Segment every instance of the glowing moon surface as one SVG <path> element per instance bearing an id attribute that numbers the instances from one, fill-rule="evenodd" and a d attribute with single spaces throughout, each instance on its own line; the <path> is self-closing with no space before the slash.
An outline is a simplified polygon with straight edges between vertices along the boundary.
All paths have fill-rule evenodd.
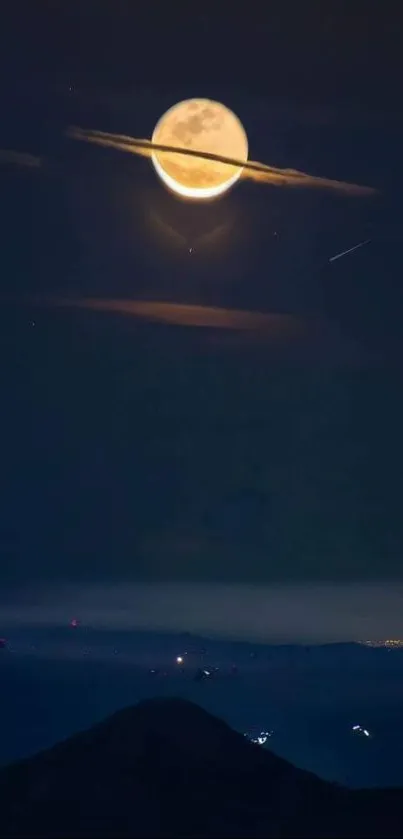
<path id="1" fill-rule="evenodd" d="M 210 153 L 244 162 L 248 160 L 248 143 L 245 131 L 238 117 L 230 110 L 222 104 L 208 99 L 190 99 L 178 103 L 169 109 L 159 120 L 152 135 L 152 143 Z M 152 161 L 158 175 L 169 189 L 182 196 L 195 199 L 206 199 L 216 197 L 228 190 L 240 177 L 243 167 L 225 164 L 219 161 L 153 150 Z"/>

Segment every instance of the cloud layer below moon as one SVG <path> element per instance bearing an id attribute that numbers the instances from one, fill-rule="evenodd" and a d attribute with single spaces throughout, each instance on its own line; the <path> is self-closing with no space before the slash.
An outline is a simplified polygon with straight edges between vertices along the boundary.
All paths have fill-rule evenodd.
<path id="1" fill-rule="evenodd" d="M 247 331 L 255 331 L 275 333 L 294 332 L 299 322 L 298 318 L 291 315 L 275 314 L 207 306 L 175 303 L 163 301 L 128 300 L 122 299 L 68 298 L 45 298 L 41 300 L 34 301 L 46 306 L 58 308 L 76 308 L 125 314 L 150 321 L 182 326 Z"/>
<path id="2" fill-rule="evenodd" d="M 314 584 L 302 586 L 248 586 L 239 584 L 137 583 L 128 581 L 120 584 L 106 583 L 93 586 L 62 585 L 29 591 L 28 597 L 17 597 L 15 602 L 0 603 L 0 620 L 3 626 L 32 625 L 67 625 L 73 615 L 78 615 L 81 623 L 100 629 L 122 629 L 173 632 L 189 631 L 203 635 L 269 643 L 321 643 L 383 638 L 402 638 L 403 628 L 401 584 L 393 581 L 374 584 Z"/>
<path id="3" fill-rule="evenodd" d="M 152 143 L 150 140 L 134 138 L 129 136 L 109 133 L 76 127 L 70 127 L 67 133 L 70 138 L 87 142 L 141 156 L 151 158 L 152 152 L 156 150 L 181 155 L 189 155 L 206 159 L 217 160 L 232 167 L 237 166 L 243 168 L 242 177 L 250 179 L 260 183 L 275 186 L 318 188 L 330 190 L 350 195 L 367 196 L 377 192 L 373 188 L 315 176 L 292 169 L 283 169 L 252 161 L 240 161 L 207 152 L 196 151 Z"/>
<path id="4" fill-rule="evenodd" d="M 108 315 L 121 315 L 149 325 L 158 324 L 169 327 L 187 328 L 189 332 L 197 330 L 197 334 L 201 337 L 207 333 L 209 343 L 223 342 L 227 345 L 239 346 L 240 342 L 262 346 L 269 345 L 292 352 L 297 348 L 299 361 L 308 358 L 316 364 L 351 363 L 362 363 L 367 358 L 355 344 L 347 340 L 329 321 L 316 317 L 302 317 L 292 313 L 270 312 L 234 309 L 217 306 L 209 306 L 160 300 L 59 296 L 32 296 L 18 302 L 30 306 L 56 310 L 83 310 Z M 18 301 L 3 297 L 3 302 L 13 303 Z"/>

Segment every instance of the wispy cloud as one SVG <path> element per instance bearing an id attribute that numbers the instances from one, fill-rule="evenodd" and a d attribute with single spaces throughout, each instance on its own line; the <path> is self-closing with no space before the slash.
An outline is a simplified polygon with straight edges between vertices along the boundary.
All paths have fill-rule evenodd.
<path id="1" fill-rule="evenodd" d="M 13 150 L 5 149 L 0 149 L 0 163 L 13 164 L 13 165 L 31 168 L 38 168 L 42 166 L 42 159 L 39 157 L 28 153 L 24 153 Z"/>

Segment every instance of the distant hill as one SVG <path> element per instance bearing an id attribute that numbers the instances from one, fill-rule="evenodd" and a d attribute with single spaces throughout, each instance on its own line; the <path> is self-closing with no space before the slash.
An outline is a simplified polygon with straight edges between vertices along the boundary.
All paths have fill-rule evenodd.
<path id="1" fill-rule="evenodd" d="M 87 731 L 80 733 L 48 750 L 0 771 L 0 836 L 5 837 L 91 837 L 152 837 L 273 837 L 310 836 L 403 837 L 403 790 L 377 790 L 351 791 L 325 782 L 252 743 L 221 721 L 191 702 L 179 699 L 151 699 L 119 712 Z"/>

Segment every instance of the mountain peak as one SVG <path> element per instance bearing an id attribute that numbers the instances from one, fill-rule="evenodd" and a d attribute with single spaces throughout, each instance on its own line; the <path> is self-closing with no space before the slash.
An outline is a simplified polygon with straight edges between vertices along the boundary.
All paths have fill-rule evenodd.
<path id="1" fill-rule="evenodd" d="M 116 713 L 91 729 L 75 736 L 34 757 L 0 771 L 0 836 L 73 837 L 85 836 L 166 837 L 177 835 L 195 837 L 328 835 L 400 836 L 402 792 L 397 790 L 386 798 L 369 791 L 358 794 L 340 789 L 294 767 L 286 761 L 251 743 L 225 723 L 190 701 L 174 697 L 149 699 Z"/>
<path id="2" fill-rule="evenodd" d="M 276 762 L 282 763 L 281 759 L 262 751 L 248 741 L 240 734 L 232 730 L 226 723 L 191 701 L 177 697 L 156 697 L 140 701 L 137 705 L 119 711 L 93 729 L 88 734 L 110 744 L 110 749 L 116 754 L 119 749 L 123 749 L 127 754 L 130 750 L 133 757 L 145 753 L 150 763 L 152 751 L 159 756 L 154 759 L 159 766 L 176 765 L 191 761 L 192 765 L 213 765 L 217 768 L 236 764 L 241 769 L 261 762 L 262 757 L 269 761 L 270 757 Z"/>

